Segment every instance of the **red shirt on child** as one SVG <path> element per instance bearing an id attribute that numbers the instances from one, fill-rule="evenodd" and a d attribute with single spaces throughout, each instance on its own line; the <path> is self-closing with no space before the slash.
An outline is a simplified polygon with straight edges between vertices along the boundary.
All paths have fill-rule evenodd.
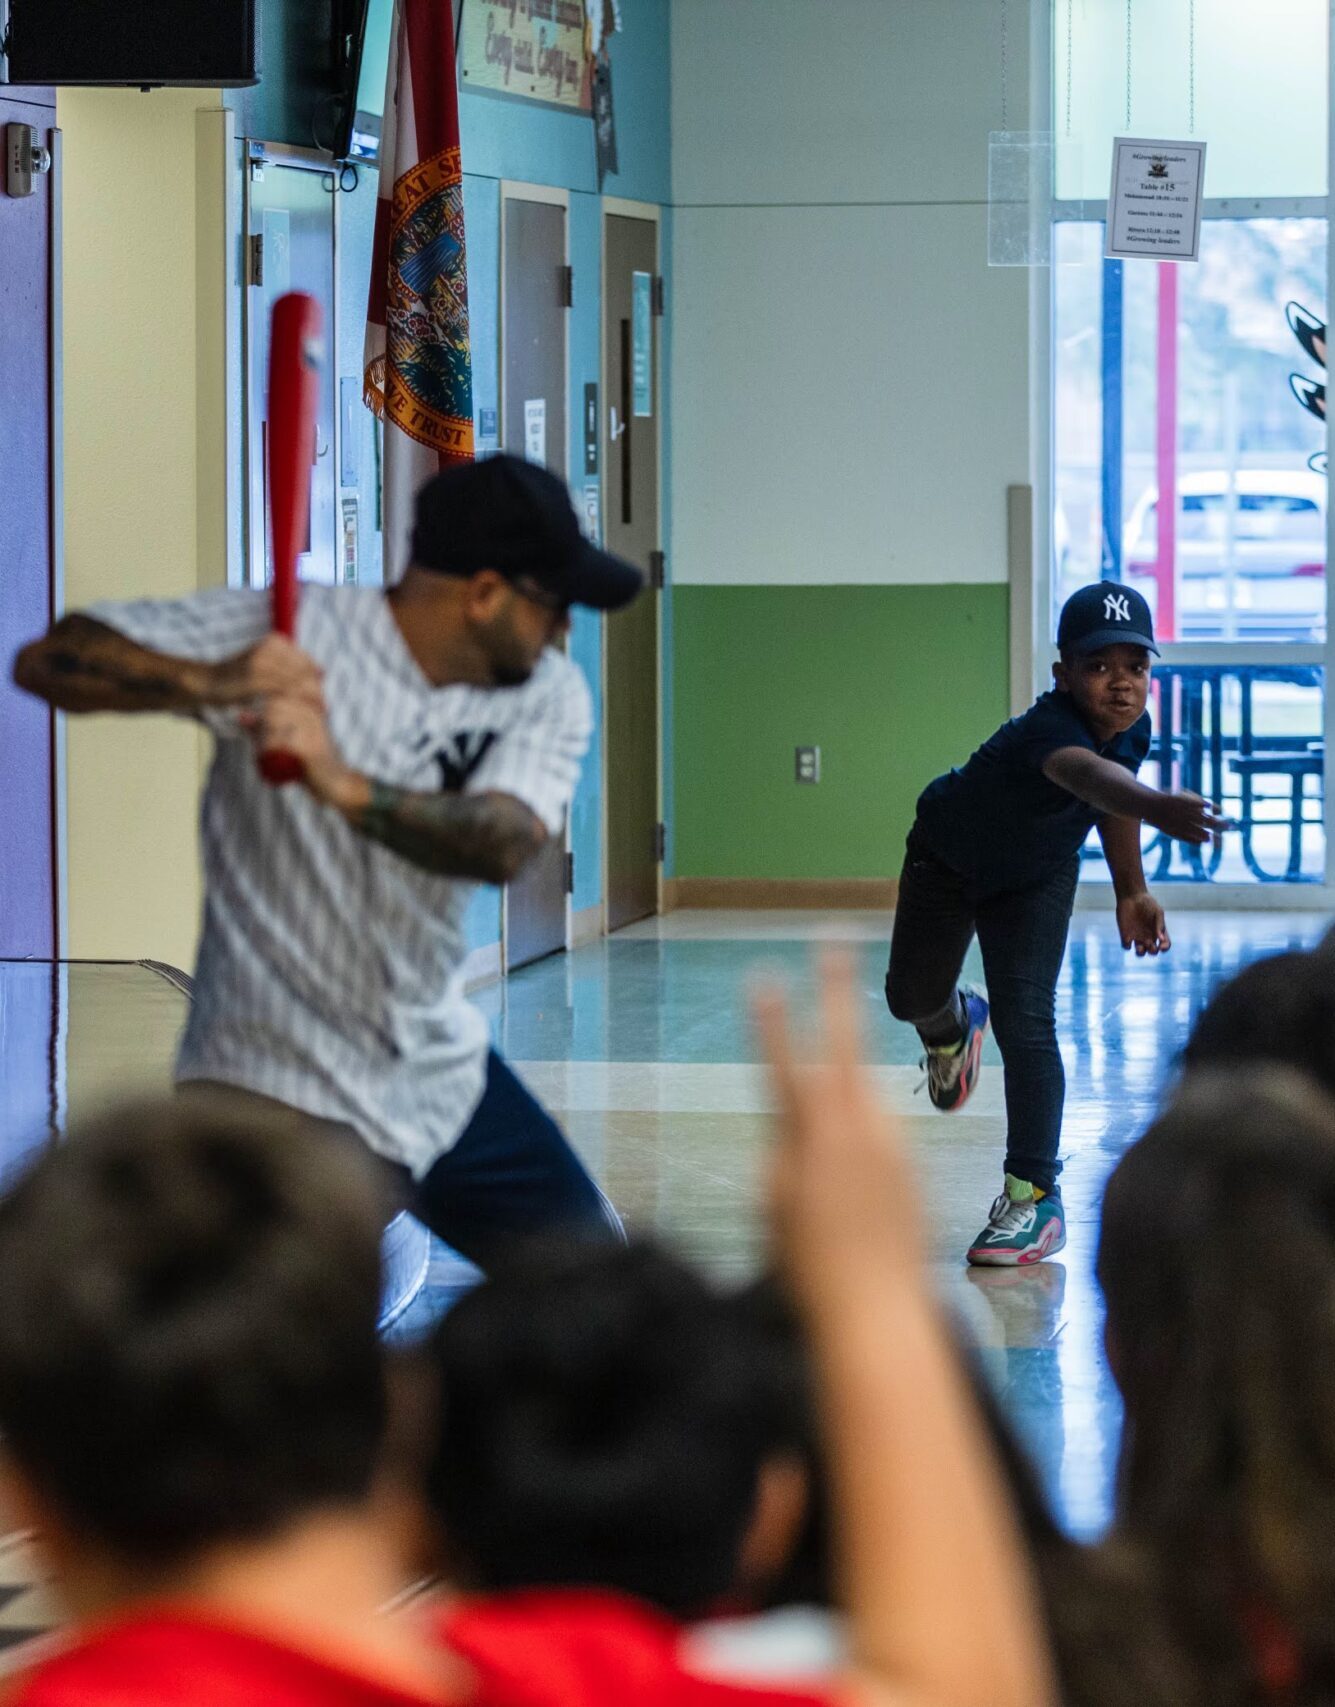
<path id="1" fill-rule="evenodd" d="M 436 1699 L 414 1694 L 310 1652 L 201 1613 L 161 1610 L 98 1627 L 12 1680 L 2 1698 L 6 1707 L 442 1707 L 447 1699 L 445 1684 Z"/>
<path id="2" fill-rule="evenodd" d="M 688 1668 L 682 1658 L 682 1627 L 643 1603 L 611 1592 L 579 1589 L 517 1592 L 452 1603 L 438 1615 L 437 1629 L 443 1644 L 472 1670 L 476 1684 L 473 1700 L 477 1707 L 637 1707 L 833 1707 L 834 1697 L 827 1691 L 759 1681 L 753 1684 L 706 1676 Z"/>

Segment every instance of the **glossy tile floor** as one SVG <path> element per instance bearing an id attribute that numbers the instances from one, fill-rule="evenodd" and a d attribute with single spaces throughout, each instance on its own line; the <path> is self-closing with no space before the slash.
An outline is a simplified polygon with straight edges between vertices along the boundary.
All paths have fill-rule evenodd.
<path id="1" fill-rule="evenodd" d="M 757 965 L 777 970 L 807 992 L 813 940 L 844 940 L 857 945 L 870 1052 L 887 1099 L 904 1117 L 921 1174 L 937 1279 L 1036 1459 L 1060 1514 L 1075 1532 L 1094 1533 L 1105 1521 L 1121 1410 L 1101 1350 L 1101 1309 L 1093 1276 L 1098 1204 L 1104 1180 L 1118 1156 L 1150 1117 L 1192 1020 L 1216 984 L 1255 957 L 1316 941 L 1327 920 L 1315 915 L 1181 913 L 1170 916 L 1174 950 L 1154 963 L 1126 958 L 1104 910 L 1077 913 L 1058 998 L 1059 1027 L 1068 1075 L 1063 1188 L 1069 1223 L 1069 1246 L 1057 1261 L 1026 1271 L 970 1271 L 961 1258 L 999 1186 L 1004 1133 L 999 1056 L 989 1040 L 981 1089 L 960 1116 L 938 1116 L 918 1094 L 917 1038 L 888 1018 L 882 997 L 889 915 L 675 914 L 533 967 L 479 994 L 502 1052 L 559 1117 L 630 1223 L 669 1235 L 722 1274 L 746 1273 L 763 1259 L 757 1208 L 767 1130 L 764 1087 L 745 1011 L 746 980 Z"/>
<path id="2" fill-rule="evenodd" d="M 1069 1243 L 1060 1260 L 1023 1273 L 967 1271 L 961 1255 L 998 1188 L 1003 1134 L 999 1061 L 991 1043 L 981 1090 L 961 1116 L 942 1117 L 918 1095 L 917 1039 L 886 1016 L 882 993 L 889 915 L 678 913 L 533 967 L 476 994 L 503 1053 L 561 1120 L 632 1226 L 660 1231 L 724 1276 L 749 1274 L 764 1258 L 757 1202 L 768 1130 L 764 1084 L 744 1007 L 747 980 L 758 965 L 780 971 L 806 999 L 813 943 L 836 939 L 857 945 L 871 1054 L 887 1100 L 904 1116 L 921 1175 L 937 1279 L 1042 1470 L 1060 1514 L 1075 1531 L 1091 1534 L 1105 1520 L 1120 1411 L 1101 1351 L 1101 1312 L 1092 1274 L 1099 1194 L 1110 1167 L 1151 1114 L 1190 1023 L 1216 983 L 1258 956 L 1315 941 L 1327 923 L 1321 915 L 1181 913 L 1171 920 L 1175 950 L 1158 963 L 1125 958 L 1104 910 L 1077 913 L 1059 993 L 1059 1022 L 1069 1081 L 1064 1147 Z M 96 1108 L 110 1095 L 165 1086 L 186 997 L 147 966 L 0 964 L 0 1179 L 20 1167 L 53 1128 Z M 417 1333 L 468 1278 L 463 1266 L 437 1246 L 424 1296 L 397 1331 Z"/>

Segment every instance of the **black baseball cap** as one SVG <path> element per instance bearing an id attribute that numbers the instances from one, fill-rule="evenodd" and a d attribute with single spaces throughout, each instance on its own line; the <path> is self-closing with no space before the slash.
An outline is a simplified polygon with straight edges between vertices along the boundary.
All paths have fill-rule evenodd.
<path id="1" fill-rule="evenodd" d="M 1157 656 L 1151 612 L 1146 600 L 1137 592 L 1120 583 L 1103 581 L 1080 589 L 1068 599 L 1061 612 L 1057 640 L 1061 652 L 1083 655 L 1117 644 L 1142 646 Z"/>
<path id="2" fill-rule="evenodd" d="M 512 580 L 527 579 L 563 602 L 609 611 L 628 605 L 645 584 L 641 572 L 631 564 L 594 546 L 584 537 L 564 481 L 546 469 L 505 453 L 457 465 L 436 474 L 417 493 L 412 538 L 412 563 L 428 570 L 465 577 L 489 568 Z"/>

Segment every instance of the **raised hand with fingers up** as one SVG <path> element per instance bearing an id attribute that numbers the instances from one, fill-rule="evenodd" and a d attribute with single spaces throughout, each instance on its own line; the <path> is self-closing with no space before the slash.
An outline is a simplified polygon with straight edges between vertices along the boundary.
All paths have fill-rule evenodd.
<path id="1" fill-rule="evenodd" d="M 810 1335 L 831 1460 L 837 1562 L 850 1621 L 855 1675 L 849 1681 L 864 1701 L 938 1707 L 1042 1707 L 1056 1696 L 1031 1576 L 1007 1496 L 951 1340 L 931 1299 L 922 1246 L 922 1213 L 898 1125 L 880 1105 L 861 1054 L 857 989 L 850 957 L 830 954 L 821 961 L 818 1047 L 805 1059 L 794 1044 L 784 995 L 769 985 L 755 993 L 754 1009 L 777 1106 L 777 1139 L 770 1171 L 771 1224 L 780 1267 Z"/>

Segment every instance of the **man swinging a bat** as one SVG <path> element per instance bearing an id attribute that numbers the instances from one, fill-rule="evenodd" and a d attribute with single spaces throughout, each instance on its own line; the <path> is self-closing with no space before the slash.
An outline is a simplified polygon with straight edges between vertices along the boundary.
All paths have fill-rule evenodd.
<path id="1" fill-rule="evenodd" d="M 304 586 L 293 641 L 270 631 L 270 599 L 262 590 L 219 589 L 178 600 L 99 605 L 65 618 L 17 655 L 15 682 L 63 711 L 169 711 L 201 719 L 217 737 L 201 818 L 207 896 L 192 1006 L 177 1062 L 178 1083 L 218 1083 L 350 1130 L 397 1171 L 408 1205 L 442 1239 L 481 1264 L 504 1238 L 556 1230 L 616 1237 L 617 1217 L 554 1123 L 490 1047 L 486 1020 L 463 996 L 464 914 L 475 883 L 507 884 L 563 825 L 592 727 L 589 691 L 578 669 L 557 647 L 574 604 L 614 611 L 639 592 L 639 571 L 585 542 L 562 481 L 538 467 L 502 455 L 442 472 L 418 493 L 410 569 L 393 589 Z M 255 752 L 287 754 L 300 782 L 272 788 L 261 777 Z"/>

